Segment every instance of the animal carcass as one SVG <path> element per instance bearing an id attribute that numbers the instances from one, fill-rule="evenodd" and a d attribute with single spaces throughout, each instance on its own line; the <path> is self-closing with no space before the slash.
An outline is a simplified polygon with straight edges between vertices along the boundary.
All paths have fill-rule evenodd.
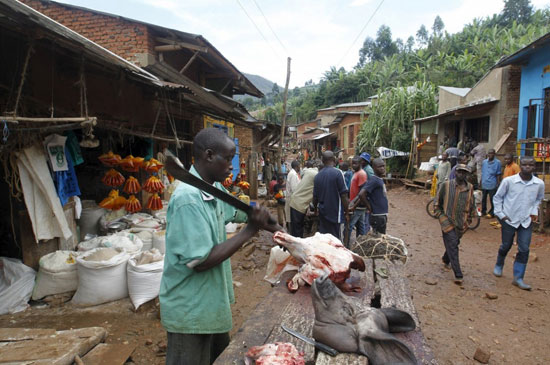
<path id="1" fill-rule="evenodd" d="M 303 264 L 299 269 L 298 272 L 287 284 L 288 288 L 291 292 L 297 291 L 299 287 L 307 284 L 311 285 L 316 278 L 326 274 L 333 281 L 338 284 L 343 284 L 349 276 L 352 268 L 362 271 L 366 270 L 363 259 L 343 246 L 339 240 L 330 234 L 326 234 L 316 233 L 314 236 L 303 239 L 292 236 L 283 232 L 276 232 L 273 237 L 274 241 L 279 245 L 287 249 L 294 259 Z"/>
<path id="2" fill-rule="evenodd" d="M 360 305 L 358 300 L 343 294 L 326 275 L 316 279 L 313 283 L 311 292 L 315 315 L 313 336 L 316 340 L 332 347 L 341 352 L 359 353 L 369 358 L 369 364 L 375 365 L 380 364 L 417 364 L 414 354 L 406 345 L 391 334 L 393 332 L 404 332 L 414 330 L 416 326 L 414 320 L 408 313 L 392 308 L 383 308 L 379 309 Z"/>
<path id="3" fill-rule="evenodd" d="M 258 346 L 251 347 L 245 355 L 245 365 L 305 365 L 305 361 L 302 353 L 298 352 L 294 345 L 290 343 L 277 342 Z"/>

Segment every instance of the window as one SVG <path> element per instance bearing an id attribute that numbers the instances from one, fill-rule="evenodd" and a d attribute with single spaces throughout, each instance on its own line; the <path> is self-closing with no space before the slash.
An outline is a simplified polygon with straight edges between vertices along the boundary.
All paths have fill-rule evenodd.
<path id="1" fill-rule="evenodd" d="M 470 137 L 478 142 L 485 143 L 489 141 L 489 133 L 490 117 L 486 116 L 481 118 L 467 119 L 465 122 L 465 135 Z"/>
<path id="2" fill-rule="evenodd" d="M 343 144 L 342 148 L 348 148 L 349 137 L 348 132 L 348 127 L 346 126 L 347 127 L 343 127 Z"/>

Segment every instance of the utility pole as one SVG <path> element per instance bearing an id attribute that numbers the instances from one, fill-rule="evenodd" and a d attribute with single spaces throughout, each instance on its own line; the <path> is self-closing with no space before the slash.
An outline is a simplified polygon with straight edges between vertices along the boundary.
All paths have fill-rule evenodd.
<path id="1" fill-rule="evenodd" d="M 290 71 L 291 59 L 289 56 L 287 59 L 287 71 L 285 87 L 284 92 L 283 107 L 283 111 L 281 127 L 281 135 L 279 143 L 278 160 L 276 165 L 281 166 L 281 161 L 283 154 L 282 152 L 285 132 L 285 128 L 287 111 L 287 99 L 289 83 L 290 75 Z M 281 170 L 279 167 L 279 173 Z"/>

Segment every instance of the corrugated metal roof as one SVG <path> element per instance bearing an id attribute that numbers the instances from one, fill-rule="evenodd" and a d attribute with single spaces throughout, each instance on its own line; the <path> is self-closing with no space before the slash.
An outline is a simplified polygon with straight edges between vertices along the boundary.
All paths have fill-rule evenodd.
<path id="1" fill-rule="evenodd" d="M 466 95 L 471 89 L 472 88 L 462 88 L 443 86 L 439 86 L 439 88 L 444 90 L 448 92 L 462 97 Z"/>
<path id="2" fill-rule="evenodd" d="M 121 19 L 126 21 L 144 25 L 152 28 L 158 31 L 173 35 L 190 43 L 199 46 L 205 46 L 214 52 L 207 52 L 204 57 L 210 57 L 212 61 L 219 61 L 227 66 L 227 68 L 237 75 L 240 80 L 243 80 L 246 85 L 242 91 L 254 96 L 261 97 L 265 95 L 220 52 L 206 39 L 201 35 L 189 33 L 174 29 L 163 27 L 159 25 L 149 23 L 115 14 L 100 11 L 84 7 L 48 0 L 39 0 L 46 3 L 49 2 L 63 7 L 77 9 L 115 18 Z M 7 2 L 15 2 L 12 0 L 7 0 Z M 208 56 L 213 53 L 212 57 Z M 177 38 L 173 41 L 177 42 Z"/>
<path id="3" fill-rule="evenodd" d="M 416 119 L 413 120 L 413 122 L 421 122 L 453 114 L 459 111 L 463 111 L 470 108 L 474 108 L 479 106 L 497 102 L 498 100 L 494 98 L 488 98 L 480 100 L 468 104 L 459 106 L 448 110 L 442 113 L 434 115 Z"/>

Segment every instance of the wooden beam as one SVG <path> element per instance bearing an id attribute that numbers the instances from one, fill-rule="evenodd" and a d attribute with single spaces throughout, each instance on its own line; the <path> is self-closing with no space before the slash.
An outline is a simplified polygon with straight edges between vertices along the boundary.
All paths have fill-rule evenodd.
<path id="1" fill-rule="evenodd" d="M 165 38 L 156 38 L 156 40 L 160 42 L 165 43 L 165 45 L 157 46 L 154 47 L 154 50 L 158 52 L 165 51 L 175 51 L 183 49 L 188 49 L 204 53 L 208 53 L 208 47 L 204 46 L 195 45 L 190 43 L 177 41 L 178 40 L 173 40 Z"/>
<path id="2" fill-rule="evenodd" d="M 228 86 L 233 82 L 231 81 L 233 80 L 229 79 L 220 91 L 220 93 L 223 93 Z"/>
<path id="3" fill-rule="evenodd" d="M 153 135 L 149 133 L 136 131 L 131 129 L 127 128 L 112 126 L 103 123 L 99 125 L 98 124 L 97 128 L 108 130 L 134 136 L 167 142 L 172 143 L 178 143 L 191 145 L 194 143 L 191 141 L 180 139 L 176 139 L 172 137 Z"/>
<path id="4" fill-rule="evenodd" d="M 190 66 L 192 64 L 199 54 L 199 51 L 195 51 L 195 52 L 191 58 L 188 61 L 185 65 L 179 72 L 180 74 L 184 74 L 184 73 Z"/>
<path id="5" fill-rule="evenodd" d="M 0 121 L 15 122 L 13 123 L 22 122 L 43 122 L 56 123 L 60 122 L 69 123 L 94 122 L 98 119 L 94 117 L 70 117 L 48 118 L 22 117 L 6 116 L 0 116 Z"/>

